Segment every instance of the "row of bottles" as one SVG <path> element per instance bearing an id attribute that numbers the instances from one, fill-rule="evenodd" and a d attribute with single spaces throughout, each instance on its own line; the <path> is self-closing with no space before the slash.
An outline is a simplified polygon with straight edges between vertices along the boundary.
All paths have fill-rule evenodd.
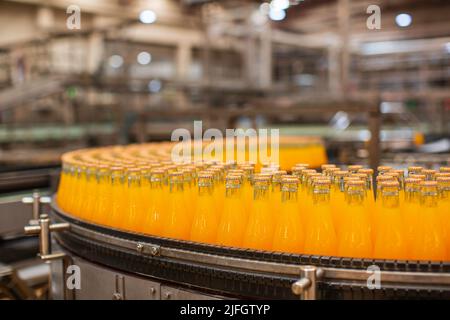
<path id="1" fill-rule="evenodd" d="M 373 179 L 373 170 L 350 164 L 345 171 L 331 164 L 322 165 L 320 172 L 309 168 L 308 164 L 296 164 L 289 175 L 274 164 L 267 164 L 256 174 L 254 164 L 245 164 L 204 162 L 175 165 L 165 158 L 163 150 L 148 150 L 134 146 L 133 148 L 117 150 L 112 149 L 84 150 L 67 154 L 63 159 L 63 168 L 57 199 L 61 209 L 79 218 L 110 227 L 157 236 L 233 247 L 306 254 L 367 258 L 450 261 L 450 167 L 441 167 L 439 171 L 410 166 L 407 172 L 384 166 L 378 167 L 378 175 Z"/>

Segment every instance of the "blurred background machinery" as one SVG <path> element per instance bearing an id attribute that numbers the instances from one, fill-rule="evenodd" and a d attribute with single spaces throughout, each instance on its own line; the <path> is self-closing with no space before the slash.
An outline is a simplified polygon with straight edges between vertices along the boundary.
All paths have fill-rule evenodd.
<path id="1" fill-rule="evenodd" d="M 86 1 L 9 0 L 0 2 L 0 245 L 1 279 L 18 279 L 20 266 L 14 263 L 33 259 L 37 241 L 23 238 L 22 226 L 31 218 L 31 210 L 20 200 L 36 188 L 44 196 L 54 190 L 62 152 L 91 146 L 167 140 L 175 128 L 193 128 L 193 120 L 203 120 L 203 128 L 279 128 L 282 135 L 320 139 L 326 148 L 329 162 L 365 164 L 375 168 L 380 163 L 401 166 L 416 164 L 427 166 L 444 165 L 450 162 L 450 2 L 443 0 L 381 0 L 376 3 L 380 9 L 381 29 L 370 30 L 368 24 L 370 0 L 274 0 L 270 1 L 242 0 L 100 0 Z M 79 8 L 80 12 L 80 27 L 68 28 L 68 21 Z M 12 260 L 11 252 L 24 252 Z"/>

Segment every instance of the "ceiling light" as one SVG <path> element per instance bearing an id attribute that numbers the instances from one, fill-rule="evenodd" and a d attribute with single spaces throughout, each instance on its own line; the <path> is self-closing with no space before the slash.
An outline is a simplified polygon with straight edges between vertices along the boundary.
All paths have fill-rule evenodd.
<path id="1" fill-rule="evenodd" d="M 155 12 L 154 12 L 151 10 L 145 10 L 141 12 L 139 16 L 140 21 L 145 24 L 150 24 L 156 21 L 156 17 L 157 19 Z"/>
<path id="2" fill-rule="evenodd" d="M 402 14 L 398 14 L 395 19 L 396 23 L 399 27 L 407 27 L 412 24 L 412 19 L 411 15 L 404 13 L 400 13 Z"/>

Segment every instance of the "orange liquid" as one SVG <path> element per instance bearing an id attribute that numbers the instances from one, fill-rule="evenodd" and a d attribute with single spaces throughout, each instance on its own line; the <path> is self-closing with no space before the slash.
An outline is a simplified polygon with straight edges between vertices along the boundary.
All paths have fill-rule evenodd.
<path id="1" fill-rule="evenodd" d="M 125 192 L 125 182 L 120 180 L 121 179 L 117 178 L 112 181 L 110 188 L 111 192 L 111 213 L 106 220 L 108 225 L 115 228 L 119 228 L 122 224 L 124 214 L 125 216 L 126 204 L 126 199 L 127 195 Z"/>
<path id="2" fill-rule="evenodd" d="M 413 256 L 414 246 L 413 242 L 416 235 L 416 230 L 418 225 L 421 212 L 420 211 L 420 206 L 419 202 L 404 201 L 404 203 L 401 209 L 402 220 L 403 220 L 406 231 L 406 235 L 408 250 L 408 259 L 414 259 Z"/>
<path id="3" fill-rule="evenodd" d="M 95 221 L 100 224 L 107 224 L 110 216 L 112 212 L 112 204 L 113 200 L 112 196 L 111 177 L 110 175 L 102 177 L 98 180 L 98 198 L 96 203 L 94 207 L 95 208 L 94 213 L 96 218 Z"/>
<path id="4" fill-rule="evenodd" d="M 74 193 L 72 213 L 77 216 L 83 219 L 84 217 L 82 211 L 81 212 L 82 203 L 85 199 L 85 193 L 87 181 L 84 169 L 82 171 L 77 174 L 76 181 L 76 190 Z"/>
<path id="5" fill-rule="evenodd" d="M 182 190 L 175 190 L 169 193 L 167 215 L 165 219 L 164 218 L 163 236 L 176 239 L 186 240 L 190 240 L 190 233 L 192 221 L 191 217 L 186 211 L 185 197 Z"/>
<path id="6" fill-rule="evenodd" d="M 227 246 L 240 247 L 242 246 L 248 218 L 245 212 L 241 198 L 237 197 L 226 197 L 224 201 L 224 209 L 220 221 L 218 228 L 217 235 L 216 243 L 222 245 Z"/>
<path id="7" fill-rule="evenodd" d="M 280 186 L 275 186 L 275 188 L 271 190 L 270 197 L 271 207 L 272 213 L 274 217 L 274 223 L 276 224 L 280 216 L 281 206 L 281 191 Z"/>
<path id="8" fill-rule="evenodd" d="M 83 215 L 86 220 L 97 221 L 97 217 L 98 213 L 95 209 L 96 209 L 96 203 L 98 203 L 99 197 L 100 187 L 97 182 L 96 174 L 94 173 L 87 176 L 86 190 L 86 194 L 85 201 L 83 202 L 82 209 Z"/>
<path id="9" fill-rule="evenodd" d="M 146 218 L 143 224 L 144 226 L 143 232 L 156 236 L 160 236 L 162 234 L 163 226 L 163 219 L 166 213 L 164 203 L 163 191 L 162 187 L 156 187 L 151 189 L 150 204 L 146 212 Z"/>
<path id="10" fill-rule="evenodd" d="M 267 250 L 271 250 L 272 248 L 274 226 L 273 223 L 273 219 L 270 210 L 270 203 L 267 198 L 263 200 L 255 200 L 253 203 L 252 210 L 250 214 L 244 238 L 244 247 L 254 249 Z"/>
<path id="11" fill-rule="evenodd" d="M 331 214 L 331 209 L 329 204 L 320 203 L 322 204 L 314 204 L 314 210 L 308 219 L 308 224 L 305 235 L 304 254 L 311 254 L 331 256 L 336 255 L 337 249 L 337 240 Z"/>
<path id="12" fill-rule="evenodd" d="M 212 194 L 203 194 L 198 196 L 197 203 L 197 207 L 194 216 L 191 229 L 190 236 L 190 240 L 199 242 L 214 244 L 217 236 L 218 218 L 216 212 L 214 212 L 214 205 L 213 198 Z"/>
<path id="13" fill-rule="evenodd" d="M 66 206 L 67 202 L 66 195 L 67 194 L 70 177 L 69 176 L 70 174 L 67 169 L 63 169 L 61 172 L 61 176 L 58 188 L 57 199 L 57 203 L 60 208 L 64 210 L 66 210 Z"/>
<path id="14" fill-rule="evenodd" d="M 349 204 L 343 214 L 340 232 L 338 238 L 338 256 L 361 258 L 370 258 L 372 255 L 372 239 L 370 233 L 370 223 L 364 205 L 355 205 Z"/>
<path id="15" fill-rule="evenodd" d="M 402 222 L 400 209 L 398 207 L 392 208 L 381 206 L 378 216 L 376 234 L 376 238 L 374 246 L 374 257 L 382 259 L 407 259 L 407 242 L 406 231 Z"/>
<path id="16" fill-rule="evenodd" d="M 447 248 L 447 256 L 449 260 L 450 258 L 450 198 L 446 197 L 439 202 L 437 210 L 438 211 L 437 216 L 438 214 L 439 221 L 442 226 L 444 240 Z"/>
<path id="17" fill-rule="evenodd" d="M 409 252 L 410 259 L 419 260 L 448 261 L 449 257 L 447 251 L 443 229 L 440 223 L 436 208 L 420 206 L 419 210 L 420 210 L 415 223 L 413 223 L 413 230 L 414 236 L 412 237 L 411 248 Z"/>
<path id="18" fill-rule="evenodd" d="M 304 230 L 298 209 L 298 203 L 289 201 L 280 204 L 280 215 L 274 232 L 273 245 L 272 249 L 276 251 L 295 253 L 302 253 L 304 248 Z"/>
<path id="19" fill-rule="evenodd" d="M 332 189 L 330 202 L 331 206 L 331 211 L 333 223 L 337 235 L 339 235 L 343 224 L 345 219 L 344 217 L 346 212 L 345 194 L 338 189 L 337 187 Z"/>
<path id="20" fill-rule="evenodd" d="M 128 185 L 126 190 L 128 196 L 127 198 L 128 202 L 126 208 L 127 208 L 126 212 L 126 216 L 121 225 L 120 226 L 121 228 L 133 231 L 138 231 L 138 224 L 143 222 L 139 220 L 142 216 L 142 213 L 140 204 L 141 196 L 141 191 L 140 182 L 136 181 L 130 182 L 129 180 Z"/>
<path id="21" fill-rule="evenodd" d="M 67 196 L 65 196 L 65 201 L 64 210 L 72 214 L 74 214 L 73 207 L 74 209 L 74 203 L 76 199 L 75 192 L 76 189 L 77 191 L 77 175 L 75 169 L 73 168 L 69 174 L 68 176 L 67 189 Z"/>

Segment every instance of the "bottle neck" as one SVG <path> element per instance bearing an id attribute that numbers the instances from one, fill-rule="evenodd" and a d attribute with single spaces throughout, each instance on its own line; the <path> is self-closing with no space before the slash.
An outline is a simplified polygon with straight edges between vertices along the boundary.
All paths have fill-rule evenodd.
<path id="1" fill-rule="evenodd" d="M 128 177 L 128 187 L 132 188 L 133 187 L 135 188 L 140 187 L 141 183 L 141 179 L 140 176 L 136 175 L 131 175 L 129 176 Z"/>
<path id="2" fill-rule="evenodd" d="M 363 205 L 364 201 L 366 198 L 366 194 L 365 190 L 347 190 L 347 191 L 345 194 L 347 203 L 350 205 Z"/>
<path id="3" fill-rule="evenodd" d="M 211 184 L 209 185 L 199 185 L 198 188 L 198 195 L 201 196 L 199 197 L 208 196 L 212 195 L 213 191 L 213 185 Z"/>
<path id="4" fill-rule="evenodd" d="M 96 174 L 96 178 L 98 183 L 102 183 L 109 182 L 110 176 L 108 171 L 106 170 L 98 170 Z"/>
<path id="5" fill-rule="evenodd" d="M 155 189 L 162 189 L 163 187 L 163 181 L 160 179 L 151 179 L 150 182 L 150 187 L 152 190 Z"/>
<path id="6" fill-rule="evenodd" d="M 119 185 L 124 183 L 124 175 L 121 173 L 117 172 L 113 172 L 111 175 L 111 183 L 114 185 Z"/>
<path id="7" fill-rule="evenodd" d="M 226 197 L 229 198 L 239 198 L 241 193 L 241 189 L 238 185 L 238 187 L 227 187 L 226 190 Z"/>
<path id="8" fill-rule="evenodd" d="M 381 200 L 383 204 L 383 207 L 388 208 L 398 208 L 398 207 L 400 203 L 400 199 L 397 192 L 397 194 L 388 194 L 382 193 L 381 196 Z"/>
<path id="9" fill-rule="evenodd" d="M 432 188 L 428 189 L 422 190 L 421 195 L 421 205 L 427 207 L 437 207 L 438 203 L 438 195 L 437 190 L 433 189 L 435 188 Z"/>
<path id="10" fill-rule="evenodd" d="M 170 193 L 179 193 L 183 192 L 184 189 L 183 184 L 182 182 L 171 182 L 170 185 Z"/>
<path id="11" fill-rule="evenodd" d="M 319 185 L 313 187 L 313 203 L 316 204 L 328 204 L 330 200 L 330 187 L 325 185 L 326 186 Z"/>
<path id="12" fill-rule="evenodd" d="M 254 200 L 268 200 L 268 186 L 254 186 Z"/>
<path id="13" fill-rule="evenodd" d="M 419 190 L 415 188 L 405 187 L 405 201 L 408 203 L 419 203 L 420 201 L 420 190 Z"/>
<path id="14" fill-rule="evenodd" d="M 282 202 L 297 202 L 298 200 L 298 192 L 296 191 L 287 190 L 283 190 L 282 193 Z"/>

